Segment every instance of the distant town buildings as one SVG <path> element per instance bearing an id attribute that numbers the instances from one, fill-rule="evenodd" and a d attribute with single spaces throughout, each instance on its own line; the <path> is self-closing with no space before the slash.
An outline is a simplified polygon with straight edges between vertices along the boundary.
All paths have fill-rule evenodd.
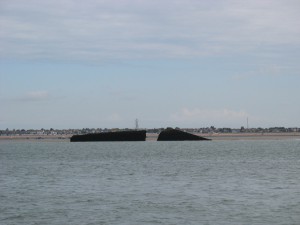
<path id="1" fill-rule="evenodd" d="M 126 128 L 122 129 L 118 128 L 110 128 L 112 129 L 104 128 L 93 128 L 71 129 L 52 129 L 54 128 L 46 129 L 37 129 L 39 130 L 31 129 L 26 130 L 24 129 L 14 129 L 10 130 L 8 128 L 4 130 L 0 130 L 0 136 L 22 136 L 20 135 L 28 136 L 33 135 L 37 136 L 50 135 L 54 136 L 57 135 L 76 135 L 92 133 L 110 132 L 117 131 L 127 131 L 132 129 Z M 186 132 L 203 134 L 214 133 L 277 133 L 296 132 L 300 132 L 300 128 L 296 127 L 284 128 L 286 127 L 254 128 L 246 128 L 242 127 L 237 129 L 229 128 L 216 128 L 213 126 L 209 127 L 199 128 L 180 128 L 176 127 L 175 129 L 178 129 Z M 154 128 L 152 129 L 144 129 L 149 133 L 159 133 L 167 128 Z"/>

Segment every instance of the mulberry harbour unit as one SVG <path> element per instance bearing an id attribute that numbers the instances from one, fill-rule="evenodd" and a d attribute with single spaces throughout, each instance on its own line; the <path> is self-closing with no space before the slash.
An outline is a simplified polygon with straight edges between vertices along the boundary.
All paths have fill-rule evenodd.
<path id="1" fill-rule="evenodd" d="M 212 140 L 199 136 L 189 133 L 174 129 L 170 128 L 167 128 L 167 129 L 161 132 L 158 137 L 157 141 L 197 141 Z"/>
<path id="2" fill-rule="evenodd" d="M 84 142 L 101 141 L 105 141 L 109 142 L 116 141 L 145 141 L 146 139 L 146 131 L 144 130 L 134 130 L 130 131 L 123 131 L 115 132 L 97 133 L 93 134 L 77 135 L 73 135 L 70 140 L 72 142 Z"/>
<path id="3" fill-rule="evenodd" d="M 100 141 L 104 142 L 105 141 L 109 142 L 118 141 L 145 141 L 146 139 L 146 131 L 144 130 L 132 130 L 130 131 L 124 131 L 114 132 L 100 133 L 80 135 L 75 135 L 71 137 L 70 141 L 73 142 L 85 142 Z M 195 135 L 189 133 L 169 128 L 160 133 L 158 137 L 157 141 L 196 141 L 211 140 L 206 138 Z"/>

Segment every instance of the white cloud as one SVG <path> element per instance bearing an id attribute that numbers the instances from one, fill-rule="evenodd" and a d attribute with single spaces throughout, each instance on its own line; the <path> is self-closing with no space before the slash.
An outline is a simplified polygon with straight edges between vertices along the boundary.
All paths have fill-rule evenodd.
<path id="1" fill-rule="evenodd" d="M 264 45 L 273 46 L 286 45 L 299 46 L 300 42 L 299 35 L 300 17 L 299 13 L 300 5 L 298 1 L 267 0 L 263 1 L 256 0 L 250 1 L 227 0 L 223 1 L 169 0 L 164 1 L 128 0 L 117 1 L 102 0 L 98 1 L 94 0 L 81 1 L 75 0 L 59 0 L 47 1 L 29 0 L 25 1 L 21 0 L 10 1 L 6 0 L 1 2 L 0 15 L 1 28 L 0 35 L 1 44 L 0 57 L 5 58 L 36 59 L 69 60 L 90 60 L 101 61 L 106 59 L 151 58 L 183 58 L 207 55 L 215 55 L 258 50 Z"/>
<path id="2" fill-rule="evenodd" d="M 19 100 L 24 101 L 43 101 L 48 100 L 50 96 L 48 92 L 49 91 L 32 91 L 30 92 L 26 92 L 24 96 L 19 98 Z"/>
<path id="3" fill-rule="evenodd" d="M 241 80 L 253 78 L 258 77 L 268 77 L 273 78 L 285 76 L 285 77 L 290 76 L 300 76 L 300 73 L 298 72 L 297 65 L 290 65 L 287 63 L 282 63 L 280 64 L 268 64 L 254 68 L 252 68 L 249 70 L 245 70 L 241 72 L 239 72 L 231 76 L 232 79 L 237 80 Z"/>
<path id="4" fill-rule="evenodd" d="M 107 120 L 111 122 L 118 122 L 122 120 L 121 116 L 117 113 L 113 113 L 107 117 Z"/>
<path id="5" fill-rule="evenodd" d="M 191 124 L 191 123 L 204 126 L 214 125 L 221 126 L 240 126 L 240 125 L 245 123 L 246 120 L 250 115 L 246 112 L 242 110 L 241 111 L 237 111 L 226 109 L 209 109 L 195 108 L 193 109 L 183 108 L 178 112 L 176 112 L 170 115 L 170 121 L 172 122 L 186 124 Z"/>

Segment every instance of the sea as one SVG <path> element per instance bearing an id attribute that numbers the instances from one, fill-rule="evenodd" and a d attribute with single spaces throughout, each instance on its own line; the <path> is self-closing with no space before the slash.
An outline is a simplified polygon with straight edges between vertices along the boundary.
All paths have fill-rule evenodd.
<path id="1" fill-rule="evenodd" d="M 50 225 L 87 225 L 110 224 L 138 225 L 145 224 L 181 224 L 262 225 L 269 224 L 300 225 L 300 140 L 255 140 L 160 142 L 149 141 L 145 142 L 98 142 L 80 143 L 58 142 L 0 141 L 0 225 Z"/>

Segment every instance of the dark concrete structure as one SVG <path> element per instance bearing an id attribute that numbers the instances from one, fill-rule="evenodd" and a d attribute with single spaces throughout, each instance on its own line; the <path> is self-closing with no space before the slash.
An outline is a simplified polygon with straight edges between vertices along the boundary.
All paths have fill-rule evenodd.
<path id="1" fill-rule="evenodd" d="M 123 141 L 145 141 L 146 139 L 146 131 L 144 130 L 139 131 L 133 130 L 131 131 L 109 132 L 105 133 L 100 133 L 81 135 L 73 135 L 70 140 L 72 142 L 85 142 L 100 141 L 104 142 Z"/>
<path id="2" fill-rule="evenodd" d="M 212 140 L 199 136 L 185 132 L 179 130 L 173 129 L 168 128 L 160 133 L 158 137 L 157 141 L 197 141 L 208 140 Z"/>

